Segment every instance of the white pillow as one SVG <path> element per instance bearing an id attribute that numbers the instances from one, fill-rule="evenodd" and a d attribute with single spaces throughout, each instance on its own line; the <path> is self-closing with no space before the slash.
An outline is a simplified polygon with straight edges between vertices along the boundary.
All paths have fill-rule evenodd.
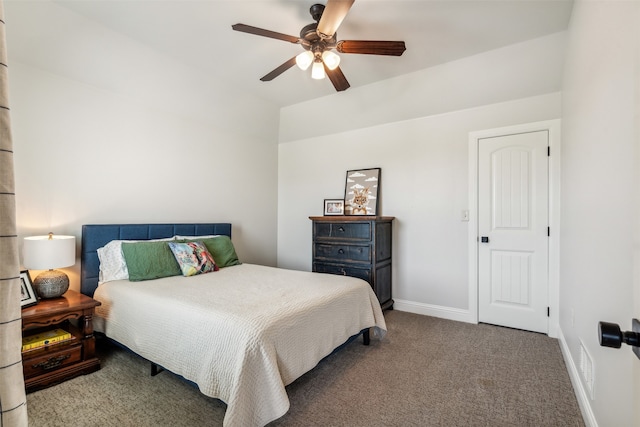
<path id="1" fill-rule="evenodd" d="M 115 280 L 128 280 L 129 276 L 127 267 L 122 250 L 122 242 L 138 242 L 142 240 L 112 240 L 103 247 L 97 249 L 98 258 L 100 262 L 98 283 L 102 283 Z M 141 241 L 170 241 L 175 240 L 175 236 L 170 238 L 146 240 Z"/>
<path id="2" fill-rule="evenodd" d="M 217 237 L 221 236 L 219 235 L 209 235 L 191 236 L 177 235 L 173 237 L 177 240 L 198 240 Z"/>

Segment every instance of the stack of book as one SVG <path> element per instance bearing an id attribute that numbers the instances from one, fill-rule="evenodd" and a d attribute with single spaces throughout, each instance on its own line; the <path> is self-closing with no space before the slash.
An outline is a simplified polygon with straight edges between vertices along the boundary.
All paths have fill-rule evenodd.
<path id="1" fill-rule="evenodd" d="M 53 344 L 60 343 L 72 339 L 73 337 L 70 333 L 62 329 L 54 329 L 48 331 L 42 332 L 34 335 L 28 336 L 22 338 L 22 352 L 34 350 Z"/>

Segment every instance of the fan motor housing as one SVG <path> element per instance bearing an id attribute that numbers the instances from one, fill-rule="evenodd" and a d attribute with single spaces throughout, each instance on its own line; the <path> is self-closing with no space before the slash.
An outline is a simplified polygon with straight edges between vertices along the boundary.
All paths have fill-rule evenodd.
<path id="1" fill-rule="evenodd" d="M 322 51 L 335 48 L 336 44 L 337 36 L 337 32 L 329 39 L 322 39 L 317 32 L 317 28 L 318 22 L 307 25 L 301 29 L 300 34 L 300 38 L 304 41 L 300 44 L 307 50 L 315 51 L 319 50 Z"/>

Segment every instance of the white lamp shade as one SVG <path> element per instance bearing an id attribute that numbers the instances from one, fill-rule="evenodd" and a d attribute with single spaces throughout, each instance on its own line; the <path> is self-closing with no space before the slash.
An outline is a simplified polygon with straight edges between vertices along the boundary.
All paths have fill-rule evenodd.
<path id="1" fill-rule="evenodd" d="M 315 61 L 313 64 L 312 69 L 312 73 L 311 75 L 313 79 L 324 79 L 325 77 L 324 65 L 323 65 L 322 61 Z"/>
<path id="2" fill-rule="evenodd" d="M 340 62 L 340 56 L 335 53 L 331 51 L 323 51 L 322 56 L 324 63 L 330 71 L 331 70 L 335 70 L 338 66 Z"/>
<path id="3" fill-rule="evenodd" d="M 309 68 L 314 59 L 314 55 L 309 51 L 305 51 L 296 56 L 296 63 L 298 67 L 302 70 L 305 70 Z"/>
<path id="4" fill-rule="evenodd" d="M 24 267 L 30 270 L 45 270 L 68 267 L 74 265 L 76 261 L 75 252 L 75 236 L 52 235 L 50 236 L 36 236 L 24 238 L 23 245 L 23 261 Z"/>

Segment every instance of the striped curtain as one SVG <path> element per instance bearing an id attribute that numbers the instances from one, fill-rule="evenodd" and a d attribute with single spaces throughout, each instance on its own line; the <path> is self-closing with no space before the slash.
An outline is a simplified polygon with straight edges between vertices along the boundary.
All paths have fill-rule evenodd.
<path id="1" fill-rule="evenodd" d="M 0 0 L 0 416 L 0 427 L 28 426 L 28 422 L 21 356 L 21 288 L 19 275 L 20 271 L 18 241 L 16 228 L 13 150 L 8 103 L 8 78 L 4 12 L 2 0 Z"/>

